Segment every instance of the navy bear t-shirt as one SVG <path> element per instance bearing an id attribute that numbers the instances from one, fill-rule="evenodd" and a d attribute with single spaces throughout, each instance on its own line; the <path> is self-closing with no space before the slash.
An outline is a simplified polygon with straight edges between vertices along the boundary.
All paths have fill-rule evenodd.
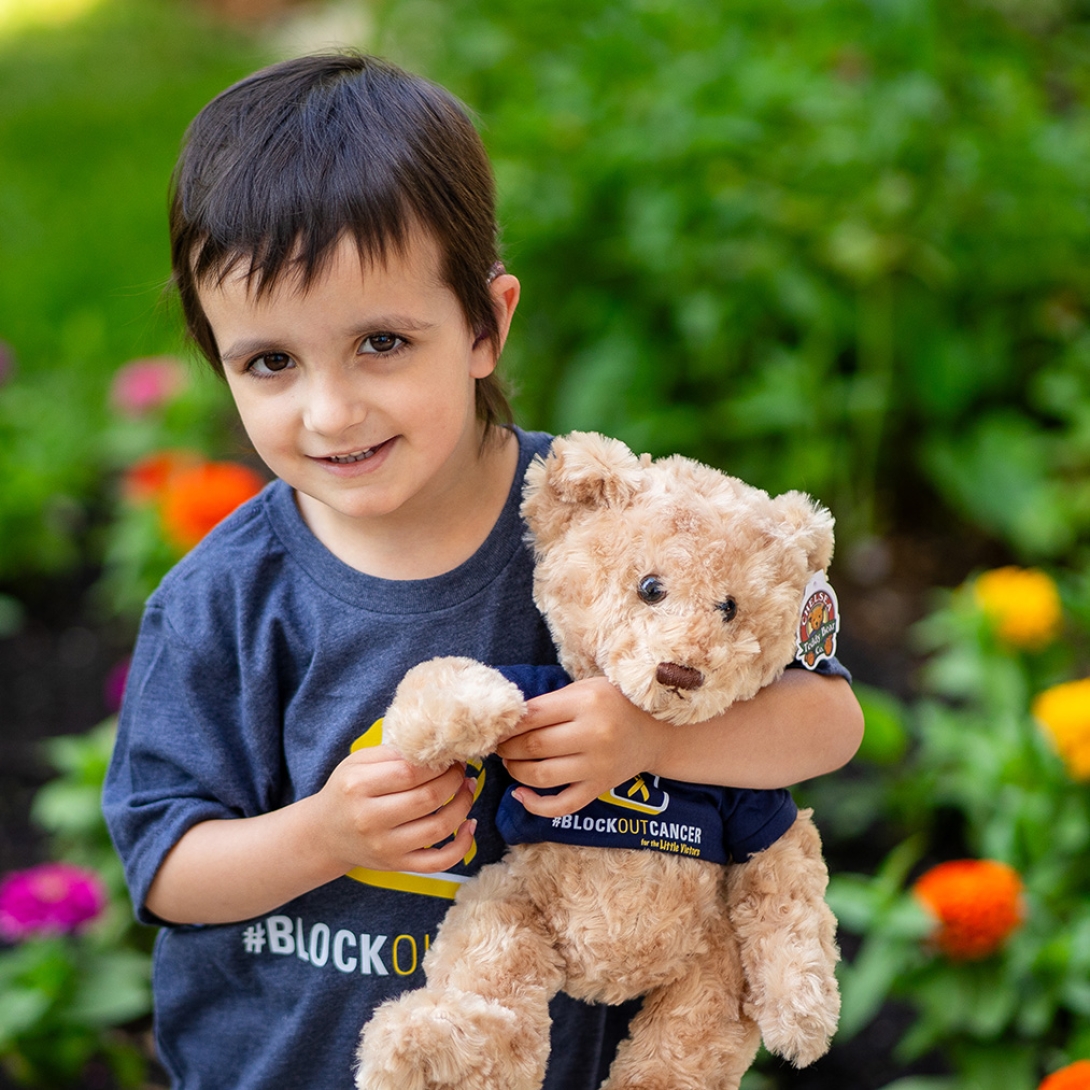
<path id="1" fill-rule="evenodd" d="M 723 864 L 745 862 L 753 854 L 770 846 L 792 826 L 798 810 L 787 789 L 757 790 L 686 783 L 643 772 L 597 798 L 576 813 L 554 818 L 533 815 L 512 797 L 515 786 L 507 788 L 500 803 L 496 824 L 505 842 L 515 844 L 551 841 L 591 847 L 655 850 Z M 566 686 L 571 680 L 560 666 L 513 666 L 498 668 L 506 678 L 516 684 L 528 699 Z"/>

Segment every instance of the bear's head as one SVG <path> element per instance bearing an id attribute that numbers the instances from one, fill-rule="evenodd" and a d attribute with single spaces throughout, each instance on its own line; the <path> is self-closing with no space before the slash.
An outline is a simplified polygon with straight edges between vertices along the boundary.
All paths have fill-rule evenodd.
<path id="1" fill-rule="evenodd" d="M 803 493 L 791 492 L 775 497 L 691 459 L 636 457 L 623 443 L 589 432 L 557 438 L 547 456 L 534 462 L 528 472 L 522 508 L 535 552 L 535 600 L 548 622 L 562 664 L 574 679 L 604 675 L 637 705 L 662 720 L 682 724 L 711 718 L 776 679 L 795 654 L 804 589 L 812 576 L 827 569 L 833 550 L 833 517 Z"/>

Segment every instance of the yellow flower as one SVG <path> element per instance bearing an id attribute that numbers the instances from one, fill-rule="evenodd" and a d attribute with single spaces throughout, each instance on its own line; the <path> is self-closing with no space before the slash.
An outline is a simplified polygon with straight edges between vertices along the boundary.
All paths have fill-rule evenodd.
<path id="1" fill-rule="evenodd" d="M 1055 685 L 1038 695 L 1032 703 L 1032 714 L 1049 735 L 1072 777 L 1079 780 L 1090 780 L 1090 678 Z"/>
<path id="2" fill-rule="evenodd" d="M 1028 650 L 1039 650 L 1048 644 L 1058 635 L 1062 619 L 1062 607 L 1055 582 L 1044 571 L 1008 566 L 985 572 L 976 579 L 973 588 L 975 600 L 990 620 L 999 638 L 1011 646 Z"/>

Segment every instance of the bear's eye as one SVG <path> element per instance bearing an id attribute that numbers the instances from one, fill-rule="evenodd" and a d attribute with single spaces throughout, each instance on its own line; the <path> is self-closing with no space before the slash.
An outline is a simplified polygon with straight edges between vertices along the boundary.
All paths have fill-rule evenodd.
<path id="1" fill-rule="evenodd" d="M 637 589 L 638 597 L 647 604 L 655 604 L 663 600 L 667 595 L 666 589 L 659 577 L 652 575 L 648 575 L 640 579 Z"/>
<path id="2" fill-rule="evenodd" d="M 718 604 L 716 608 L 722 613 L 724 622 L 730 622 L 737 616 L 737 603 L 733 597 L 729 597 L 722 602 Z"/>

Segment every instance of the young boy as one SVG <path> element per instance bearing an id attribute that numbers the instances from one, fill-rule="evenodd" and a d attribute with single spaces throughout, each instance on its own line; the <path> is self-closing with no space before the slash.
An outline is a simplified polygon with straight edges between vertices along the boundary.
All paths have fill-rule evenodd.
<path id="1" fill-rule="evenodd" d="M 523 471 L 550 438 L 514 429 L 494 369 L 519 298 L 519 284 L 498 262 L 491 172 L 478 136 L 458 103 L 442 89 L 371 58 L 337 54 L 278 63 L 224 92 L 195 118 L 175 175 L 171 220 L 174 272 L 190 334 L 229 386 L 253 446 L 278 479 L 223 523 L 171 572 L 148 602 L 134 657 L 103 806 L 127 873 L 139 919 L 163 926 L 157 942 L 154 979 L 158 1049 L 176 1088 L 350 1088 L 358 1032 L 381 1000 L 422 982 L 420 962 L 460 880 L 503 853 L 493 820 L 506 773 L 500 758 L 435 774 L 407 765 L 371 731 L 406 669 L 435 655 L 466 655 L 493 664 L 555 662 L 547 631 L 531 600 L 531 562 L 518 512 Z M 634 708 L 604 680 L 582 682 L 533 701 L 525 730 L 500 751 L 527 807 L 546 816 L 570 812 L 639 771 L 739 786 L 781 786 L 840 767 L 855 752 L 862 728 L 858 708 L 845 681 L 794 670 L 756 699 L 681 737 Z M 546 1085 L 565 1090 L 598 1087 L 624 1024 L 624 1011 L 584 1006 L 562 996 L 554 1003 L 554 1047 Z M 569 784 L 555 797 L 533 790 Z"/>

